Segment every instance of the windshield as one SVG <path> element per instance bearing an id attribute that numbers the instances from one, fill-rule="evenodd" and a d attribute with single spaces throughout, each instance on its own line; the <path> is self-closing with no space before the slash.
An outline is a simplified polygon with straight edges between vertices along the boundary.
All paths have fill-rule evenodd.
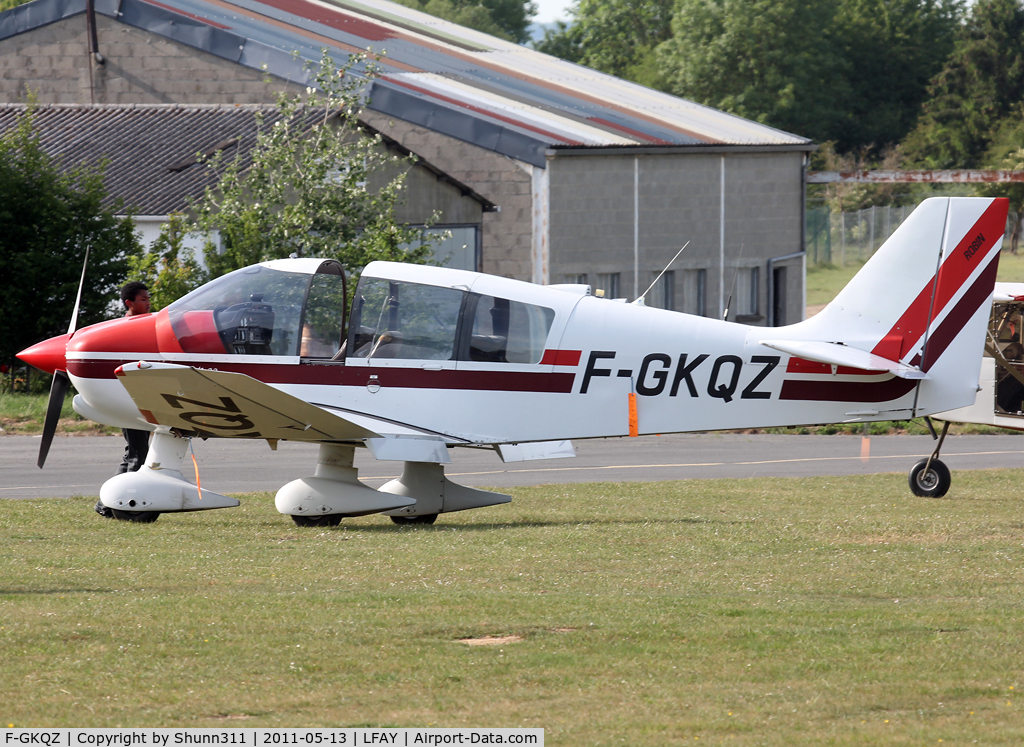
<path id="1" fill-rule="evenodd" d="M 189 353 L 238 354 L 287 356 L 298 356 L 300 338 L 299 331 L 302 308 L 312 275 L 279 271 L 256 265 L 238 270 L 211 282 L 171 304 L 168 311 L 173 331 L 184 351 Z"/>

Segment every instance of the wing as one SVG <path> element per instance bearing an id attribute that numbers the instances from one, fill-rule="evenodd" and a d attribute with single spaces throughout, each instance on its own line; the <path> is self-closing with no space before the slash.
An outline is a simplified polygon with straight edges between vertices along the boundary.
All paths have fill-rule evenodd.
<path id="1" fill-rule="evenodd" d="M 244 374 L 196 369 L 190 367 L 156 362 L 141 362 L 123 365 L 115 373 L 145 418 L 150 423 L 197 432 L 205 436 L 313 441 L 340 441 L 379 438 L 381 434 L 272 387 Z"/>

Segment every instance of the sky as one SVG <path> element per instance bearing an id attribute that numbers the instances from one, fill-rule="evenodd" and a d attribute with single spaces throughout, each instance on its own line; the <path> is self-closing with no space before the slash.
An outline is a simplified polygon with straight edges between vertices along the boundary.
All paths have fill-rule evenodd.
<path id="1" fill-rule="evenodd" d="M 538 14 L 534 17 L 533 22 L 538 23 L 551 23 L 558 20 L 568 20 L 568 14 L 567 10 L 573 0 L 534 0 L 538 8 Z"/>

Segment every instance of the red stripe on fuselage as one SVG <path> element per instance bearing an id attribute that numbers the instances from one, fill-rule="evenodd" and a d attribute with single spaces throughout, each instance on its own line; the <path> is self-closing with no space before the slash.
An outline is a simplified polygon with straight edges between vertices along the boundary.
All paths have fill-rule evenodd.
<path id="1" fill-rule="evenodd" d="M 885 381 L 872 382 L 814 381 L 788 380 L 783 383 L 780 395 L 780 400 L 801 400 L 855 402 L 879 402 L 897 399 L 913 389 L 917 381 L 894 378 Z M 998 266 L 998 255 L 989 263 L 964 295 L 946 316 L 927 341 L 926 360 L 922 370 L 927 371 L 945 351 L 970 319 L 990 299 Z"/>
<path id="2" fill-rule="evenodd" d="M 864 382 L 787 380 L 783 382 L 779 400 L 825 401 L 844 402 L 868 402 L 873 403 L 894 400 L 906 394 L 913 389 L 917 381 L 894 378 L 878 382 Z"/>
<path id="3" fill-rule="evenodd" d="M 818 374 L 823 374 L 832 375 L 832 369 L 830 364 L 822 363 L 808 360 L 796 357 L 791 357 L 787 365 L 787 373 Z M 838 366 L 836 373 L 842 375 L 877 376 L 886 372 L 884 371 L 876 371 L 840 366 Z"/>
<path id="4" fill-rule="evenodd" d="M 581 357 L 582 351 L 576 350 L 559 350 L 549 349 L 545 351 L 539 365 L 547 365 L 578 366 Z"/>
<path id="5" fill-rule="evenodd" d="M 504 371 L 458 371 L 454 370 L 428 371 L 416 368 L 378 367 L 348 367 L 343 365 L 234 363 L 229 361 L 190 365 L 199 370 L 206 368 L 244 374 L 268 384 L 288 384 L 342 386 L 365 386 L 373 375 L 381 387 L 424 389 L 454 389 L 488 391 L 513 391 L 547 393 L 571 393 L 575 373 L 555 373 Z M 80 378 L 101 379 L 113 379 L 115 369 L 124 364 L 135 362 L 135 360 L 68 360 L 69 374 Z"/>

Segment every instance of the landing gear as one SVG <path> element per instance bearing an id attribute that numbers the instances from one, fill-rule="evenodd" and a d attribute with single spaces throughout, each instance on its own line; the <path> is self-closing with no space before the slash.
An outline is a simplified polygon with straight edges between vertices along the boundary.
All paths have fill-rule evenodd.
<path id="1" fill-rule="evenodd" d="M 342 520 L 343 516 L 339 514 L 327 514 L 323 515 L 309 516 L 292 515 L 293 522 L 300 527 L 335 527 L 339 526 Z"/>
<path id="2" fill-rule="evenodd" d="M 940 498 L 946 494 L 951 484 L 951 476 L 948 468 L 938 457 L 945 437 L 949 428 L 949 422 L 944 422 L 941 435 L 936 435 L 930 418 L 925 418 L 926 423 L 933 436 L 938 442 L 933 452 L 929 457 L 918 462 L 910 471 L 908 477 L 909 486 L 913 494 L 920 497 Z"/>
<path id="3" fill-rule="evenodd" d="M 106 481 L 100 489 L 100 500 L 96 507 L 97 514 L 107 517 L 107 510 L 116 520 L 149 523 L 155 521 L 161 513 L 205 510 L 238 506 L 239 500 L 208 490 L 202 490 L 185 480 L 180 469 L 189 445 L 188 439 L 176 435 L 168 427 L 158 426 L 151 439 L 145 464 L 137 471 L 118 474 Z"/>
<path id="4" fill-rule="evenodd" d="M 908 476 L 908 480 L 911 491 L 917 496 L 937 498 L 946 495 L 951 483 L 951 476 L 948 467 L 938 459 L 928 458 L 920 461 L 912 468 Z"/>
<path id="5" fill-rule="evenodd" d="M 399 525 L 433 525 L 439 515 L 437 513 L 412 516 L 401 516 L 395 515 L 390 517 L 394 524 Z"/>
<path id="6" fill-rule="evenodd" d="M 160 517 L 160 512 L 148 511 L 137 512 L 133 511 L 126 511 L 114 509 L 110 509 L 114 519 L 122 521 L 141 523 L 151 523 L 156 521 Z"/>

